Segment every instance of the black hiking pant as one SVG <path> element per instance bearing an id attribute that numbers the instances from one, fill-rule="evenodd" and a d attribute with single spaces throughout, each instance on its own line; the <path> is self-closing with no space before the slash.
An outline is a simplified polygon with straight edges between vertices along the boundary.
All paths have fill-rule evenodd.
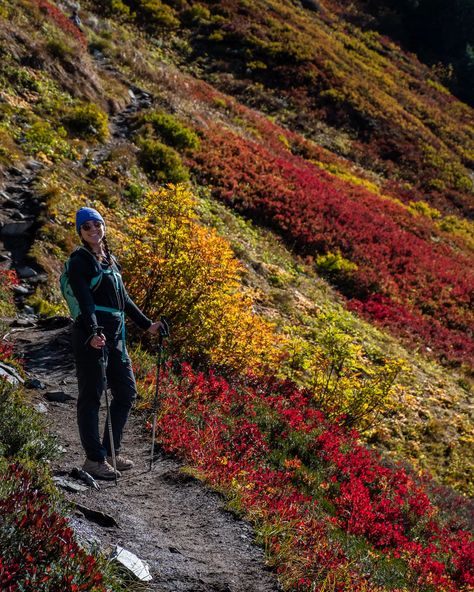
<path id="1" fill-rule="evenodd" d="M 102 370 L 100 364 L 102 353 L 100 349 L 93 348 L 88 341 L 89 335 L 83 326 L 79 318 L 73 325 L 72 338 L 78 384 L 77 419 L 81 442 L 88 459 L 101 462 L 107 456 L 111 456 L 111 451 L 107 422 L 105 426 L 102 439 L 99 434 L 99 409 L 103 393 Z M 136 384 L 130 361 L 123 342 L 120 329 L 120 323 L 115 320 L 104 323 L 104 333 L 106 337 L 106 345 L 107 367 L 106 372 L 107 382 L 112 394 L 110 409 L 114 444 L 116 453 L 120 450 L 123 431 L 133 404 L 137 395 Z M 122 354 L 122 347 L 125 355 Z"/>

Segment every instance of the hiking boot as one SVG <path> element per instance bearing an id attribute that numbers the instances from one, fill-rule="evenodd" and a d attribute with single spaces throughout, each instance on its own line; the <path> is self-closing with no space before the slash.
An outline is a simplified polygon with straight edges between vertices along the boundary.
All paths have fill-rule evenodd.
<path id="1" fill-rule="evenodd" d="M 115 473 L 113 467 L 105 460 L 101 462 L 86 459 L 86 460 L 83 466 L 83 470 L 89 473 L 93 477 L 98 479 L 107 480 L 115 480 Z M 116 476 L 121 477 L 121 473 L 117 469 Z"/>
<path id="2" fill-rule="evenodd" d="M 117 454 L 115 458 L 116 460 L 116 467 L 118 471 L 124 471 L 132 469 L 134 466 L 134 462 L 121 456 Z M 111 456 L 107 456 L 107 461 L 111 466 L 113 462 Z"/>

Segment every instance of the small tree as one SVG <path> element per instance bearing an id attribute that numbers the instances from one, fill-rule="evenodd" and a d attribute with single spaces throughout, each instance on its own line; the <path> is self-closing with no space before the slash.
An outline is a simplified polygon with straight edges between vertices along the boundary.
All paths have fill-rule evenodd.
<path id="1" fill-rule="evenodd" d="M 327 415 L 330 419 L 336 419 L 347 426 L 362 430 L 372 426 L 379 415 L 386 411 L 392 403 L 391 399 L 398 375 L 407 367 L 402 359 L 379 357 L 370 361 L 369 356 L 362 345 L 356 342 L 353 337 L 337 327 L 330 317 L 322 314 L 320 319 L 323 324 L 320 330 L 314 331 L 312 338 L 293 335 L 287 350 L 288 354 L 283 371 L 292 379 L 312 391 L 315 402 Z"/>

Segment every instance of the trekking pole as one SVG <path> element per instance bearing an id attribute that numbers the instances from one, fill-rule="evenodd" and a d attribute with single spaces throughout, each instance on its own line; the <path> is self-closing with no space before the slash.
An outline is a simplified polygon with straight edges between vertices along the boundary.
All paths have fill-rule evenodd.
<path id="1" fill-rule="evenodd" d="M 149 470 L 152 470 L 154 458 L 155 437 L 156 431 L 156 420 L 157 416 L 158 400 L 160 377 L 160 373 L 162 361 L 163 343 L 164 337 L 169 337 L 169 328 L 166 317 L 161 317 L 161 321 L 162 325 L 159 330 L 158 354 L 157 359 L 156 382 L 154 399 L 153 404 L 152 435 Z"/>
<path id="2" fill-rule="evenodd" d="M 106 371 L 107 363 L 105 345 L 101 349 L 101 357 L 99 363 L 101 367 L 102 377 L 102 388 L 105 395 L 106 411 L 106 421 L 108 425 L 108 431 L 110 448 L 114 473 L 115 484 L 117 487 L 117 473 L 116 462 L 115 447 L 113 437 L 113 433 L 109 400 L 108 393 Z M 102 327 L 97 327 L 96 331 L 96 335 L 101 336 L 102 334 Z"/>

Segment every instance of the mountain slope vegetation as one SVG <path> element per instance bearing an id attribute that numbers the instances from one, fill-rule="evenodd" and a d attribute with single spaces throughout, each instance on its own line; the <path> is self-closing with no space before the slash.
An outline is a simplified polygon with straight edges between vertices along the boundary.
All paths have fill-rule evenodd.
<path id="1" fill-rule="evenodd" d="M 252 516 L 287 588 L 297 590 L 470 590 L 468 502 L 440 503 L 444 494 L 422 473 L 425 468 L 446 485 L 472 495 L 472 413 L 474 250 L 472 214 L 474 143 L 474 111 L 448 93 L 429 68 L 384 37 L 345 21 L 330 2 L 300 3 L 274 0 L 209 2 L 122 0 L 82 3 L 80 29 L 67 18 L 73 7 L 46 0 L 6 1 L 1 8 L 0 164 L 5 172 L 32 157 L 44 163 L 33 188 L 41 205 L 41 220 L 29 259 L 52 278 L 29 300 L 41 315 L 65 312 L 56 283 L 64 260 L 75 244 L 74 213 L 83 204 L 98 208 L 106 218 L 112 247 L 122 261 L 132 295 L 150 315 L 170 314 L 177 376 L 170 369 L 168 393 L 159 425 L 161 445 L 184 456 L 202 478 L 225 491 L 237 509 Z M 144 341 L 133 355 L 145 400 L 154 388 Z M 358 444 L 353 428 L 359 429 L 366 444 L 386 453 L 384 461 Z M 370 511 L 357 523 L 346 516 L 358 514 L 364 499 Z M 318 554 L 307 554 L 319 532 L 322 539 Z M 390 465 L 405 460 L 413 464 L 410 470 Z"/>
<path id="2" fill-rule="evenodd" d="M 418 55 L 422 61 L 430 65 L 435 69 L 455 95 L 472 105 L 474 97 L 473 92 L 474 73 L 472 28 L 474 24 L 474 5 L 471 0 L 462 0 L 452 3 L 441 0 L 436 2 L 407 0 L 401 3 L 390 0 L 374 3 L 369 0 L 347 6 L 342 3 L 339 6 L 345 17 L 364 28 L 376 29 L 384 33 Z"/>

